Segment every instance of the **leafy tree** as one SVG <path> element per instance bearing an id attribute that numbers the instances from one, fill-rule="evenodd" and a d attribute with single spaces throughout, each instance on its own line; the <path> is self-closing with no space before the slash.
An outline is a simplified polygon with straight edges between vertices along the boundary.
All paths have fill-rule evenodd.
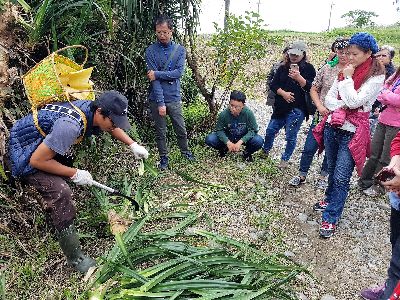
<path id="1" fill-rule="evenodd" d="M 267 49 L 265 46 L 270 39 L 266 30 L 262 28 L 263 24 L 263 20 L 255 13 L 246 12 L 246 17 L 230 15 L 227 20 L 227 28 L 221 28 L 214 24 L 217 32 L 211 38 L 208 44 L 214 50 L 208 58 L 213 62 L 211 66 L 206 69 L 201 69 L 198 62 L 202 54 L 203 49 L 197 49 L 194 40 L 190 40 L 190 50 L 187 57 L 189 66 L 191 67 L 197 86 L 207 102 L 211 113 L 214 117 L 219 110 L 227 93 L 231 88 L 236 80 L 247 83 L 248 88 L 252 87 L 251 83 L 255 82 L 254 78 L 249 78 L 244 67 L 252 60 L 260 59 L 266 55 Z M 222 89 L 223 94 L 216 99 L 216 93 L 217 89 Z"/>
<path id="2" fill-rule="evenodd" d="M 18 45 L 19 49 L 23 48 L 26 56 L 33 58 L 29 65 L 24 65 L 23 73 L 33 66 L 32 61 L 39 61 L 51 52 L 62 47 L 74 44 L 82 44 L 89 48 L 89 63 L 95 66 L 93 77 L 97 90 L 116 89 L 122 92 L 130 99 L 134 99 L 130 110 L 138 119 L 143 120 L 146 113 L 147 91 L 149 83 L 146 77 L 146 69 L 144 59 L 144 52 L 147 46 L 155 40 L 153 24 L 156 17 L 162 13 L 168 14 L 174 21 L 177 33 L 175 36 L 178 41 L 185 35 L 188 26 L 191 26 L 191 32 L 195 33 L 199 10 L 200 0 L 140 0 L 136 1 L 116 0 L 35 0 L 29 1 L 15 0 L 20 6 L 20 13 L 17 21 L 23 26 L 25 37 L 21 37 L 22 45 Z M 79 53 L 70 52 L 69 55 L 76 57 Z"/>
<path id="3" fill-rule="evenodd" d="M 346 18 L 347 20 L 348 25 L 353 27 L 360 28 L 371 27 L 375 26 L 375 22 L 372 21 L 372 18 L 377 17 L 379 16 L 375 13 L 370 11 L 360 10 L 353 10 L 353 11 L 346 12 L 348 13 L 342 15 L 341 18 Z"/>

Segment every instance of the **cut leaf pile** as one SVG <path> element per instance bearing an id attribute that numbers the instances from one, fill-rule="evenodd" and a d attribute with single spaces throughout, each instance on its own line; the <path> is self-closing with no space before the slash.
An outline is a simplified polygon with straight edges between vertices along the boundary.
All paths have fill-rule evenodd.
<path id="1" fill-rule="evenodd" d="M 130 227 L 123 235 L 116 236 L 116 243 L 106 256 L 101 258 L 101 264 L 90 285 L 89 300 L 91 295 L 96 295 L 97 299 L 244 299 L 296 299 L 295 294 L 290 288 L 290 284 L 299 273 L 308 273 L 306 269 L 279 255 L 268 255 L 247 244 L 220 235 L 196 228 L 196 224 L 201 218 L 201 214 L 190 212 L 180 212 L 170 214 L 155 212 L 137 220 Z M 160 229 L 155 224 L 174 224 L 172 227 Z"/>

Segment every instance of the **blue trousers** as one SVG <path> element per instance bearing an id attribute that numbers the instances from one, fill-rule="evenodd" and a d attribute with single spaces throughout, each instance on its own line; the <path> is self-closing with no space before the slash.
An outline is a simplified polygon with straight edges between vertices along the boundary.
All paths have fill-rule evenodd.
<path id="1" fill-rule="evenodd" d="M 306 177 L 310 168 L 311 164 L 313 160 L 314 156 L 318 149 L 318 144 L 313 135 L 312 131 L 316 124 L 315 125 L 314 122 L 310 125 L 309 129 L 302 153 L 300 161 L 299 171 L 299 175 L 302 176 Z M 328 172 L 327 159 L 325 154 L 324 157 L 321 168 L 320 173 L 323 176 L 328 176 Z"/>
<path id="2" fill-rule="evenodd" d="M 295 108 L 287 114 L 285 118 L 275 119 L 271 119 L 267 127 L 263 147 L 262 147 L 265 152 L 269 152 L 273 146 L 274 141 L 275 137 L 279 130 L 285 126 L 286 138 L 286 145 L 285 150 L 281 157 L 282 160 L 287 161 L 289 160 L 295 149 L 297 141 L 297 135 L 300 129 L 301 124 L 305 118 L 305 115 L 303 111 L 297 108 Z"/>
<path id="3" fill-rule="evenodd" d="M 328 187 L 325 193 L 325 201 L 329 203 L 322 215 L 322 220 L 333 224 L 337 224 L 342 214 L 350 186 L 350 181 L 355 164 L 349 149 L 348 145 L 354 134 L 344 130 L 334 128 L 327 124 L 324 131 L 324 137 L 325 151 L 327 159 L 329 177 L 328 178 Z"/>
<path id="4" fill-rule="evenodd" d="M 256 135 L 245 143 L 244 142 L 245 147 L 245 151 L 249 153 L 250 154 L 252 154 L 262 148 L 263 143 L 263 139 L 260 135 Z M 207 136 L 205 140 L 205 143 L 209 146 L 215 149 L 220 150 L 224 150 L 228 151 L 228 149 L 226 145 L 220 140 L 215 132 L 213 132 Z M 237 138 L 229 140 L 233 141 L 237 142 L 240 138 Z"/>

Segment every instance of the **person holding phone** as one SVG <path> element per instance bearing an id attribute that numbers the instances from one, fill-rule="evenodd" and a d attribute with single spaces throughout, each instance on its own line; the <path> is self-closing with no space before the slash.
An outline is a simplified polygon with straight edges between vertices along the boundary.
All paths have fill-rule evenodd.
<path id="1" fill-rule="evenodd" d="M 392 254 L 385 283 L 380 286 L 365 289 L 361 291 L 360 296 L 366 299 L 372 300 L 375 299 L 389 299 L 397 285 L 399 285 L 400 279 L 400 200 L 400 133 L 398 133 L 391 143 L 390 150 L 391 161 L 388 166 L 383 168 L 377 175 L 377 179 L 381 185 L 385 187 L 388 192 L 388 197 L 391 205 L 390 226 L 390 240 L 392 247 Z M 398 73 L 399 69 L 395 72 Z"/>
<path id="2" fill-rule="evenodd" d="M 288 51 L 289 59 L 286 63 L 281 65 L 278 69 L 271 83 L 271 90 L 276 93 L 275 102 L 271 119 L 267 127 L 264 142 L 262 149 L 265 157 L 269 155 L 270 150 L 272 149 L 275 137 L 281 128 L 285 127 L 286 137 L 286 146 L 284 151 L 281 156 L 281 160 L 279 164 L 279 168 L 286 168 L 296 146 L 297 140 L 297 134 L 304 119 L 309 117 L 305 97 L 305 93 L 310 91 L 311 85 L 316 73 L 314 66 L 307 62 L 306 50 L 307 50 L 306 44 L 302 41 L 297 41 L 292 43 Z"/>
<path id="3" fill-rule="evenodd" d="M 302 153 L 299 165 L 299 171 L 298 175 L 293 177 L 288 183 L 292 186 L 298 186 L 306 182 L 306 178 L 314 157 L 318 149 L 318 144 L 313 135 L 312 130 L 318 123 L 322 117 L 330 113 L 328 109 L 324 105 L 326 95 L 340 71 L 348 64 L 348 39 L 341 38 L 335 40 L 334 50 L 335 54 L 338 58 L 336 65 L 327 63 L 318 71 L 311 88 L 310 93 L 311 98 L 317 109 L 310 125 Z M 328 173 L 326 156 L 325 154 L 320 171 L 320 175 L 316 183 L 318 188 L 325 190 L 327 186 L 327 179 Z"/>

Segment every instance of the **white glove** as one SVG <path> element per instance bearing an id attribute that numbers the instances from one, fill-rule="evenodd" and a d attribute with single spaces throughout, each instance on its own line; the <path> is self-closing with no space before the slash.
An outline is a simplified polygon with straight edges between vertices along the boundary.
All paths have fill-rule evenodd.
<path id="1" fill-rule="evenodd" d="M 142 146 L 135 142 L 128 146 L 131 148 L 131 149 L 136 159 L 147 159 L 149 154 L 147 150 Z"/>
<path id="2" fill-rule="evenodd" d="M 71 179 L 75 184 L 80 185 L 87 185 L 91 186 L 93 184 L 93 180 L 92 176 L 89 172 L 85 170 L 81 170 L 77 169 L 77 171 L 71 178 Z"/>

